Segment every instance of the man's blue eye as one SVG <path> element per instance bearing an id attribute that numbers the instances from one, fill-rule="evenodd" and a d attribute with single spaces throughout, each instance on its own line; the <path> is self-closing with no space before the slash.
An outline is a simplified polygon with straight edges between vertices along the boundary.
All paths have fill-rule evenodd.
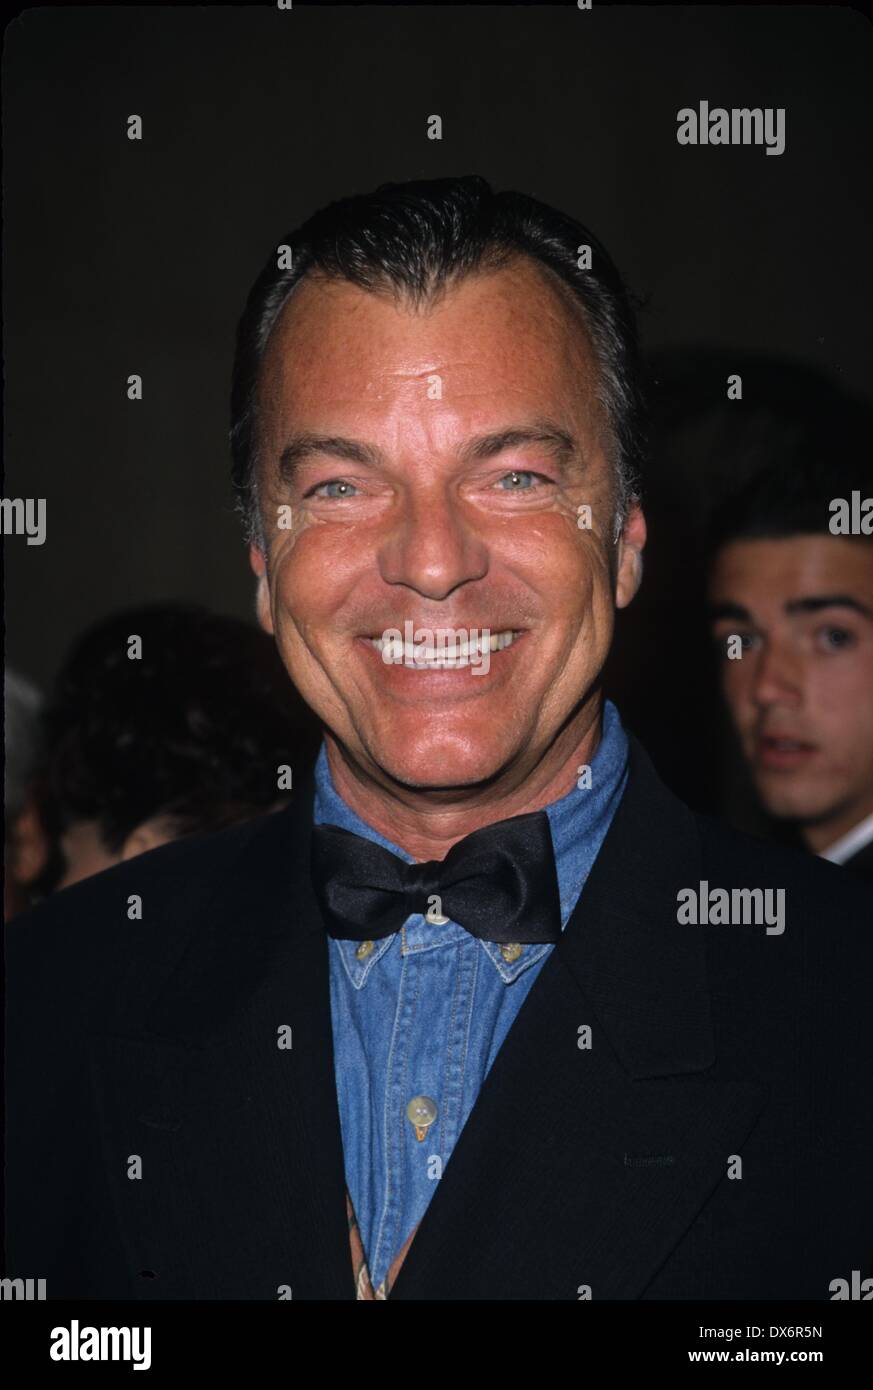
<path id="1" fill-rule="evenodd" d="M 309 495 L 315 495 L 319 493 L 321 488 L 339 487 L 347 490 L 354 488 L 354 485 L 342 479 L 335 479 L 324 482 L 313 489 Z M 335 496 L 344 497 L 348 495 L 347 491 L 337 494 L 332 494 Z"/>
<path id="2" fill-rule="evenodd" d="M 543 476 L 527 470 L 521 471 L 513 470 L 498 481 L 502 483 L 510 479 L 510 487 L 504 490 L 513 490 L 518 491 L 531 489 L 522 487 L 518 485 L 518 480 L 525 477 L 531 478 Z"/>

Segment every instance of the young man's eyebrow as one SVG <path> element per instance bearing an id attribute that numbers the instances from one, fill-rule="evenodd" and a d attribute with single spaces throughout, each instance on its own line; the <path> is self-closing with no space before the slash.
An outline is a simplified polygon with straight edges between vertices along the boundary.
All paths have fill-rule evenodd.
<path id="1" fill-rule="evenodd" d="M 784 611 L 788 615 L 814 613 L 834 607 L 847 608 L 873 620 L 873 611 L 852 595 L 838 594 L 811 595 L 787 601 L 784 606 Z M 750 611 L 741 605 L 729 601 L 707 605 L 707 617 L 713 622 L 724 619 L 752 622 Z"/>
<path id="2" fill-rule="evenodd" d="M 747 622 L 751 622 L 751 615 L 747 609 L 741 605 L 729 602 L 712 603 L 707 605 L 707 615 L 709 620 L 713 622 L 723 619 L 732 619 Z"/>
<path id="3" fill-rule="evenodd" d="M 549 421 L 540 421 L 533 425 L 512 427 L 480 436 L 466 442 L 457 453 L 464 463 L 492 458 L 510 449 L 532 444 L 544 445 L 561 467 L 578 452 L 578 443 L 570 433 Z M 384 455 L 377 446 L 358 440 L 336 435 L 304 432 L 291 436 L 282 451 L 279 461 L 279 475 L 285 483 L 293 482 L 300 463 L 315 455 L 322 454 L 372 468 L 384 465 Z"/>
<path id="4" fill-rule="evenodd" d="M 873 611 L 852 595 L 838 594 L 813 595 L 789 601 L 785 606 L 786 613 L 814 613 L 826 608 L 837 607 L 843 607 L 855 611 L 868 618 L 873 619 Z"/>

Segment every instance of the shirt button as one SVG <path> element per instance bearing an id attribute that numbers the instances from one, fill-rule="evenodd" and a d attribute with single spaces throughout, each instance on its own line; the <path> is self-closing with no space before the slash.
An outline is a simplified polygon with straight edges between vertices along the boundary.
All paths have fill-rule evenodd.
<path id="1" fill-rule="evenodd" d="M 523 951 L 523 947 L 517 943 L 509 943 L 501 946 L 500 951 L 505 962 L 512 963 L 519 959 Z"/>
<path id="2" fill-rule="evenodd" d="M 436 1104 L 429 1096 L 416 1096 L 408 1103 L 406 1111 L 407 1117 L 415 1128 L 417 1141 L 422 1141 L 426 1136 L 427 1131 L 436 1119 L 438 1112 Z"/>
<path id="3" fill-rule="evenodd" d="M 363 960 L 367 959 L 374 949 L 374 942 L 371 940 L 366 940 L 359 944 L 355 952 L 357 960 Z"/>

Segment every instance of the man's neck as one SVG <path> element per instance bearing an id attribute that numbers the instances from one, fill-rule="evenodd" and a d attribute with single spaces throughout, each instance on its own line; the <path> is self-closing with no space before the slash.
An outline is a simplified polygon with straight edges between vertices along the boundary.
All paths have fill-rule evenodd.
<path id="1" fill-rule="evenodd" d="M 804 826 L 800 832 L 808 849 L 817 854 L 822 854 L 866 820 L 873 812 L 873 794 L 863 802 L 857 803 L 826 820 Z"/>
<path id="2" fill-rule="evenodd" d="M 507 771 L 497 784 L 448 789 L 408 787 L 387 777 L 369 776 L 327 732 L 325 738 L 328 764 L 335 789 L 350 808 L 367 824 L 419 861 L 443 860 L 453 845 L 477 829 L 511 817 L 540 810 L 569 793 L 577 780 L 579 766 L 590 764 L 601 739 L 602 709 L 599 700 L 568 724 L 545 754 L 530 767 Z"/>

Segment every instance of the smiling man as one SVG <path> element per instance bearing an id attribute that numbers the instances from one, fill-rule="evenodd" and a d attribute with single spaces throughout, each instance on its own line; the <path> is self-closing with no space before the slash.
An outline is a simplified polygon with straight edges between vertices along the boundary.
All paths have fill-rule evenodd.
<path id="1" fill-rule="evenodd" d="M 327 756 L 337 791 L 380 831 L 398 831 L 418 859 L 442 859 L 453 843 L 484 822 L 539 808 L 569 790 L 576 765 L 589 762 L 597 741 L 600 671 L 610 645 L 615 606 L 628 604 L 637 586 L 645 528 L 639 505 L 617 497 L 608 428 L 598 397 L 597 366 L 578 307 L 550 268 L 519 257 L 505 265 L 481 271 L 420 306 L 314 272 L 297 284 L 272 332 L 262 366 L 259 497 L 266 536 L 252 546 L 259 612 L 311 706 L 325 719 Z M 488 672 L 443 660 L 386 662 L 373 641 L 411 621 L 416 628 L 485 629 L 493 639 Z M 580 530 L 578 508 L 590 505 L 596 525 Z M 288 530 L 274 524 L 288 507 L 293 522 Z M 614 522 L 624 523 L 617 545 L 611 543 Z"/>
<path id="2" fill-rule="evenodd" d="M 873 881 L 873 537 L 862 532 L 842 536 L 833 532 L 831 501 L 857 493 L 865 472 L 870 418 L 852 441 L 832 439 L 828 459 L 783 463 L 756 475 L 739 495 L 727 499 L 714 523 L 709 588 L 712 631 L 721 653 L 722 689 L 760 801 L 773 817 L 794 827 L 802 843 L 811 851 Z M 732 658 L 727 647 L 731 637 L 737 638 Z"/>
<path id="3" fill-rule="evenodd" d="M 325 207 L 279 244 L 253 287 L 239 329 L 232 404 L 234 479 L 257 583 L 257 613 L 325 733 L 315 766 L 295 769 L 294 804 L 279 816 L 155 852 L 60 895 L 10 933 L 12 1258 L 49 1276 L 49 1294 L 140 1298 L 449 1299 L 828 1298 L 831 1279 L 867 1260 L 873 1236 L 865 1068 L 871 1059 L 862 968 L 870 963 L 870 896 L 830 866 L 729 833 L 673 798 L 601 689 L 616 612 L 640 584 L 645 527 L 636 485 L 640 430 L 634 325 L 624 288 L 604 249 L 585 227 L 542 203 L 471 177 L 384 187 Z M 757 906 L 774 890 L 786 900 L 782 931 L 773 936 Z M 125 920 L 131 894 L 144 903 L 147 930 Z M 42 1023 L 48 1011 L 66 1043 L 60 1060 Z M 720 893 L 739 904 L 735 919 L 711 910 Z"/>

